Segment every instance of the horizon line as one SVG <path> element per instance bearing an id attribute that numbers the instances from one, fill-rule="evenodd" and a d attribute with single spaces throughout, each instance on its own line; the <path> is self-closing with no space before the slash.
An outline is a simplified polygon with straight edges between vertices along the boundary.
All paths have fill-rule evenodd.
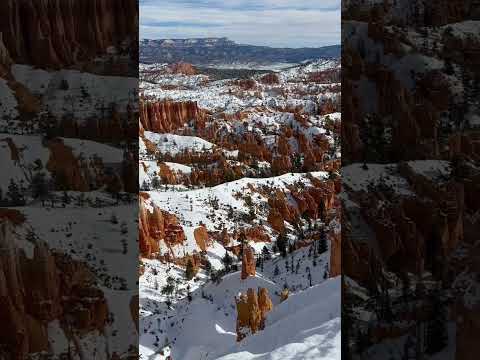
<path id="1" fill-rule="evenodd" d="M 341 46 L 341 43 L 329 44 L 330 45 L 308 46 L 295 47 L 285 46 L 259 45 L 255 45 L 246 43 L 241 43 L 224 36 L 207 36 L 205 37 L 179 37 L 151 38 L 140 38 L 140 42 L 146 40 L 150 41 L 173 40 L 193 40 L 216 39 L 225 39 L 239 45 L 244 45 L 262 47 L 278 48 L 289 49 L 315 49 L 319 48 L 337 46 Z"/>

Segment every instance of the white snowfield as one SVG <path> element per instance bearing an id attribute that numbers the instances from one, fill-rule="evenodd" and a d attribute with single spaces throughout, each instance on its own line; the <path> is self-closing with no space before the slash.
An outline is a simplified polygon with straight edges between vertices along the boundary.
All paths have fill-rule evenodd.
<path id="1" fill-rule="evenodd" d="M 51 113 L 59 118 L 65 114 L 70 112 L 74 113 L 77 119 L 84 119 L 101 114 L 103 108 L 108 109 L 111 103 L 116 103 L 118 111 L 124 112 L 129 102 L 133 102 L 138 91 L 138 79 L 132 78 L 109 76 L 102 76 L 73 70 L 47 71 L 33 68 L 32 66 L 15 64 L 12 68 L 12 73 L 16 81 L 24 85 L 35 95 L 41 97 L 43 106 L 48 109 Z"/>
<path id="2" fill-rule="evenodd" d="M 268 315 L 265 330 L 247 338 L 238 345 L 230 349 L 227 355 L 218 357 L 217 360 L 335 360 L 341 359 L 341 320 L 340 316 L 341 302 L 341 278 L 337 277 L 293 295 L 273 309 Z"/>
<path id="3" fill-rule="evenodd" d="M 8 186 L 11 179 L 16 182 L 21 182 L 22 180 L 26 186 L 28 184 L 27 180 L 30 178 L 30 174 L 34 167 L 34 162 L 39 159 L 44 166 L 46 166 L 50 155 L 50 150 L 42 145 L 41 138 L 34 136 L 11 135 L 7 134 L 0 134 L 0 162 L 2 165 L 2 171 L 0 171 L 0 188 L 4 194 L 7 192 Z M 19 150 L 19 159 L 14 161 L 12 152 L 7 142 L 8 141 L 12 141 Z"/>
<path id="4" fill-rule="evenodd" d="M 307 186 L 311 184 L 304 173 L 289 173 L 278 177 L 257 179 L 245 178 L 213 187 L 186 191 L 149 191 L 150 198 L 146 201 L 147 207 L 153 204 L 161 209 L 174 214 L 178 217 L 186 235 L 186 245 L 168 248 L 161 243 L 160 253 L 169 253 L 173 251 L 176 256 L 181 256 L 185 253 L 191 253 L 198 248 L 194 236 L 194 230 L 202 224 L 210 231 L 220 231 L 225 228 L 232 233 L 239 225 L 238 221 L 229 216 L 230 206 L 236 211 L 247 214 L 249 210 L 243 199 L 238 198 L 238 194 L 243 196 L 250 195 L 256 207 L 266 206 L 268 198 L 256 192 L 252 191 L 250 187 L 259 188 L 263 186 L 269 186 L 275 189 L 284 189 L 289 185 L 301 182 Z M 256 220 L 249 225 L 255 225 L 259 219 L 266 221 L 268 213 L 257 213 Z M 312 172 L 312 176 L 319 179 L 328 177 L 327 172 Z M 221 246 L 209 250 L 212 252 L 223 251 L 218 255 L 223 256 L 224 252 Z M 218 209 L 214 210 L 211 204 L 213 200 L 218 200 Z M 222 266 L 218 260 L 213 260 L 212 265 Z M 211 213 L 216 214 L 212 219 Z M 267 226 L 265 229 L 271 233 Z"/>
<path id="5" fill-rule="evenodd" d="M 414 192 L 411 187 L 406 178 L 399 173 L 398 164 L 383 164 L 367 163 L 367 168 L 363 169 L 363 164 L 358 163 L 346 166 L 341 169 L 342 183 L 353 191 L 368 191 L 368 185 L 378 186 L 380 184 L 388 186 L 397 194 L 407 196 L 413 196 Z M 441 160 L 416 160 L 406 162 L 409 169 L 414 173 L 435 181 L 441 181 L 443 176 L 448 176 L 451 170 L 450 162 Z"/>
<path id="6" fill-rule="evenodd" d="M 185 267 L 155 259 L 142 259 L 142 274 L 139 279 L 140 297 L 140 359 L 145 360 L 167 360 L 170 356 L 175 360 L 340 360 L 340 278 L 329 278 L 330 243 L 322 254 L 317 254 L 310 245 L 291 252 L 284 259 L 272 249 L 278 233 L 272 229 L 267 219 L 270 209 L 268 200 L 275 191 L 283 191 L 290 205 L 297 206 L 289 190 L 290 186 L 297 189 L 312 186 L 310 178 L 327 179 L 328 172 L 306 173 L 290 173 L 268 178 L 245 178 L 210 187 L 191 189 L 184 185 L 163 185 L 154 191 L 149 191 L 145 204 L 147 211 L 153 211 L 153 206 L 175 215 L 186 236 L 184 244 L 171 246 L 160 240 L 159 255 L 170 254 L 177 258 L 201 252 L 194 236 L 194 230 L 203 224 L 210 233 L 226 230 L 230 235 L 242 228 L 259 227 L 272 240 L 267 242 L 249 242 L 258 258 L 263 251 L 270 255 L 256 269 L 256 275 L 241 281 L 240 271 L 230 270 L 216 283 L 208 267 L 201 268 L 192 280 L 187 280 Z M 340 148 L 335 137 L 327 128 L 342 118 L 340 112 L 319 116 L 320 107 L 327 101 L 337 102 L 339 83 L 318 83 L 311 81 L 312 73 L 341 67 L 339 61 L 319 60 L 285 67 L 281 64 L 273 70 L 278 74 L 279 84 L 266 84 L 260 80 L 264 74 L 253 75 L 249 91 L 243 87 L 244 83 L 229 79 L 216 81 L 198 76 L 145 74 L 145 80 L 140 83 L 141 91 L 148 97 L 178 101 L 196 101 L 199 107 L 207 110 L 213 115 L 206 124 L 216 130 L 212 141 L 220 144 L 231 139 L 244 139 L 247 134 L 262 140 L 268 149 L 276 153 L 278 138 L 288 127 L 305 136 L 311 143 L 326 138 L 339 157 Z M 140 182 L 150 183 L 160 170 L 160 164 L 151 153 L 178 155 L 185 151 L 196 153 L 222 152 L 229 163 L 242 166 L 239 149 L 222 147 L 195 136 L 183 136 L 178 134 L 197 134 L 190 124 L 185 124 L 185 129 L 177 129 L 176 134 L 157 134 L 146 130 L 140 140 Z M 235 297 L 251 288 L 255 290 L 266 287 L 274 307 L 267 316 L 265 329 L 237 342 Z M 203 254 L 214 273 L 225 269 L 224 257 L 228 253 L 236 266 L 241 266 L 236 256 L 225 248 L 239 244 L 238 239 L 225 246 L 213 239 Z M 338 232 L 340 228 L 337 220 L 325 225 L 317 220 L 310 224 L 306 221 L 300 225 L 307 240 L 315 235 L 319 225 Z M 189 174 L 198 165 L 167 162 L 166 166 L 178 174 Z M 285 222 L 290 242 L 301 237 L 293 225 Z M 301 144 L 295 137 L 290 137 L 287 142 L 293 152 L 298 152 Z M 143 65 L 141 70 L 163 70 L 165 65 Z M 281 303 L 280 294 L 285 285 L 289 290 L 289 298 Z M 259 162 L 257 167 L 269 169 L 269 162 Z M 156 149 L 147 148 L 147 140 L 155 145 Z M 225 117 L 241 111 L 240 117 Z M 296 117 L 293 112 L 302 114 L 303 120 Z M 169 284 L 175 288 L 170 293 Z"/>
<path id="7" fill-rule="evenodd" d="M 140 340 L 140 352 L 143 359 L 164 360 L 168 354 L 179 360 L 201 359 L 216 360 L 248 360 L 252 359 L 273 360 L 336 360 L 340 359 L 341 337 L 340 333 L 341 285 L 340 277 L 331 278 L 323 282 L 291 295 L 286 301 L 280 303 L 274 292 L 280 288 L 272 282 L 259 275 L 241 281 L 238 272 L 227 275 L 219 285 L 208 284 L 203 291 L 212 297 L 213 302 L 202 298 L 196 298 L 189 304 L 177 305 L 180 309 L 176 318 L 171 316 L 155 315 L 141 319 L 140 326 L 141 330 L 148 322 L 154 330 L 160 330 L 177 340 L 172 352 L 166 351 L 163 355 L 152 350 L 152 344 L 156 339 L 151 334 L 142 336 Z M 275 307 L 267 316 L 265 329 L 244 339 L 240 343 L 236 342 L 235 324 L 236 312 L 233 300 L 238 291 L 245 292 L 248 288 L 267 287 L 272 298 Z M 176 331 L 169 329 L 169 322 L 181 323 Z"/>
<path id="8" fill-rule="evenodd" d="M 195 99 L 199 107 L 212 110 L 214 112 L 224 112 L 230 114 L 260 107 L 280 108 L 301 106 L 309 114 L 316 110 L 314 101 L 338 96 L 328 91 L 331 86 L 340 84 L 315 84 L 306 82 L 310 73 L 332 69 L 338 69 L 340 65 L 339 61 L 329 60 L 316 60 L 306 64 L 302 64 L 285 69 L 278 68 L 278 75 L 280 84 L 266 85 L 258 81 L 262 75 L 255 76 L 256 89 L 245 90 L 231 84 L 232 79 L 213 81 L 209 81 L 205 77 L 177 75 L 173 76 L 164 76 L 154 82 L 141 81 L 140 86 L 141 93 L 148 97 L 152 97 L 161 100 L 167 99 L 174 101 L 188 101 Z M 294 94 L 296 89 L 309 90 L 311 99 Z M 286 96 L 279 94 L 280 88 L 285 92 Z M 169 85 L 175 88 L 165 88 L 160 85 Z"/>
<path id="9" fill-rule="evenodd" d="M 43 143 L 41 137 L 30 135 L 13 135 L 0 133 L 0 160 L 3 166 L 0 176 L 0 188 L 5 195 L 11 179 L 17 182 L 23 182 L 26 187 L 28 185 L 35 171 L 39 170 L 45 173 L 47 177 L 50 177 L 50 172 L 46 167 L 51 155 L 50 149 Z M 107 145 L 92 141 L 68 138 L 61 138 L 64 144 L 71 149 L 75 157 L 87 160 L 98 158 L 102 160 L 104 164 L 118 164 L 122 162 L 123 158 L 123 150 Z M 7 141 L 11 141 L 18 152 L 18 154 L 13 153 Z M 18 159 L 14 158 L 18 155 Z"/>
<path id="10" fill-rule="evenodd" d="M 139 185 L 145 184 L 150 185 L 153 179 L 160 176 L 160 168 L 159 163 L 155 160 L 140 160 L 139 173 Z M 167 166 L 170 170 L 177 174 L 183 175 L 181 174 L 187 175 L 191 173 L 192 171 L 191 167 L 181 164 L 169 162 L 162 163 Z"/>
<path id="11" fill-rule="evenodd" d="M 160 153 L 165 154 L 175 155 L 181 153 L 185 151 L 196 152 L 203 152 L 212 150 L 215 146 L 215 145 L 201 138 L 192 136 L 185 136 L 170 134 L 159 134 L 154 132 L 148 131 L 144 131 L 144 138 L 155 144 L 157 148 Z"/>
<path id="12" fill-rule="evenodd" d="M 41 241 L 45 241 L 50 249 L 69 255 L 74 259 L 86 263 L 96 275 L 99 287 L 104 293 L 109 309 L 114 315 L 113 322 L 107 325 L 103 334 L 95 331 L 77 336 L 81 349 L 88 358 L 94 357 L 99 360 L 110 360 L 107 354 L 112 352 L 123 353 L 128 350 L 129 344 L 134 344 L 138 335 L 129 311 L 131 298 L 138 293 L 137 274 L 130 271 L 137 268 L 138 260 L 134 255 L 137 251 L 137 235 L 138 225 L 133 215 L 137 210 L 137 204 L 99 208 L 95 209 L 79 208 L 72 204 L 65 208 L 45 208 L 37 206 L 18 208 L 26 217 L 26 224 L 15 229 L 15 246 L 26 254 L 27 258 L 33 258 L 35 245 L 25 238 L 30 228 Z M 67 351 L 69 343 L 66 336 L 57 319 L 48 324 L 49 344 L 56 354 Z M 125 288 L 121 289 L 113 277 L 118 277 L 125 281 Z M 112 224 L 111 219 L 112 213 L 118 218 L 118 224 Z M 69 192 L 69 196 L 78 196 L 80 193 Z M 85 228 L 84 224 L 96 224 Z M 122 221 L 126 230 L 122 232 Z M 127 252 L 123 251 L 125 243 Z"/>

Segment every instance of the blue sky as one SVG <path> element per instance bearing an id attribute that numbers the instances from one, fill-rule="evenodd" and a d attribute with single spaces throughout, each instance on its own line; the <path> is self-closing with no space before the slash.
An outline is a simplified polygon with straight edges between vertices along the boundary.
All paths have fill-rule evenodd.
<path id="1" fill-rule="evenodd" d="M 315 47 L 340 43 L 340 13 L 340 0 L 163 0 L 140 0 L 140 37 L 153 39 L 158 38 L 222 37 L 227 37 L 240 43 L 256 45 L 263 45 L 283 47 Z"/>

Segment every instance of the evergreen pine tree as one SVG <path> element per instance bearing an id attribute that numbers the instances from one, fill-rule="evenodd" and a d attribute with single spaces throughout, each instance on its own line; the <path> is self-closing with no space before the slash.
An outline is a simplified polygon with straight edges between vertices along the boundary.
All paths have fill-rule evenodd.
<path id="1" fill-rule="evenodd" d="M 285 233 L 282 233 L 278 236 L 276 244 L 281 256 L 285 258 L 287 255 L 287 239 Z"/>
<path id="2" fill-rule="evenodd" d="M 155 189 L 160 188 L 161 186 L 161 182 L 159 177 L 157 176 L 156 176 L 152 179 L 151 186 Z"/>
<path id="3" fill-rule="evenodd" d="M 270 252 L 266 246 L 264 246 L 262 250 L 262 255 L 264 260 L 268 260 L 272 257 L 271 256 Z"/>
<path id="4" fill-rule="evenodd" d="M 206 273 L 209 274 L 212 268 L 211 265 L 210 261 L 207 259 L 205 262 L 205 267 L 204 265 Z"/>
<path id="5" fill-rule="evenodd" d="M 294 245 L 291 243 L 289 243 L 288 247 L 288 251 L 289 253 L 293 253 L 294 249 Z"/>
<path id="6" fill-rule="evenodd" d="M 223 258 L 222 257 L 222 261 L 225 267 L 225 269 L 227 272 L 229 271 L 231 266 L 233 262 L 232 258 L 231 257 L 228 253 L 229 252 L 225 252 L 225 254 Z"/>
<path id="7" fill-rule="evenodd" d="M 278 265 L 279 264 L 275 265 L 274 272 L 274 276 L 278 276 L 279 274 L 279 269 Z"/>
<path id="8" fill-rule="evenodd" d="M 32 192 L 32 196 L 35 200 L 36 199 L 38 198 L 43 199 L 47 196 L 48 192 L 48 185 L 45 179 L 45 173 L 41 172 L 37 172 L 32 178 L 31 184 Z"/>
<path id="9" fill-rule="evenodd" d="M 187 263 L 186 270 L 186 279 L 188 280 L 192 280 L 195 274 L 194 269 L 194 267 L 192 261 L 189 259 Z"/>
<path id="10" fill-rule="evenodd" d="M 118 224 L 118 220 L 116 214 L 114 213 L 112 213 L 110 218 L 110 222 L 113 224 Z"/>
<path id="11" fill-rule="evenodd" d="M 320 234 L 320 238 L 318 244 L 318 253 L 320 254 L 324 253 L 328 250 L 327 237 L 325 230 L 322 227 Z"/>
<path id="12" fill-rule="evenodd" d="M 70 204 L 71 201 L 67 191 L 64 191 L 62 195 L 62 203 L 65 205 Z"/>
<path id="13" fill-rule="evenodd" d="M 123 222 L 120 225 L 120 230 L 122 234 L 127 234 L 128 232 L 128 226 L 126 222 L 125 221 L 121 221 Z"/>

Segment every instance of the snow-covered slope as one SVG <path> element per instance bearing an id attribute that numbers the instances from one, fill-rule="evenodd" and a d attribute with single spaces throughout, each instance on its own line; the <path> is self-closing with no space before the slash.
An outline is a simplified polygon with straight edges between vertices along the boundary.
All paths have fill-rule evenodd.
<path id="1" fill-rule="evenodd" d="M 268 316 L 266 330 L 248 338 L 238 346 L 231 348 L 226 355 L 218 357 L 218 360 L 317 360 L 332 360 L 341 358 L 340 346 L 341 342 L 341 323 L 340 312 L 341 304 L 340 277 L 336 277 L 292 296 L 275 308 Z"/>
<path id="2" fill-rule="evenodd" d="M 340 278 L 329 278 L 333 262 L 330 255 L 339 247 L 334 242 L 338 234 L 339 210 L 335 195 L 339 185 L 336 181 L 340 154 L 339 61 L 317 60 L 266 73 L 252 71 L 247 78 L 231 76 L 217 81 L 212 73 L 191 75 L 173 73 L 171 69 L 182 68 L 193 74 L 197 70 L 189 64 L 173 65 L 155 64 L 142 66 L 141 92 L 146 110 L 139 116 L 144 130 L 140 135 L 140 163 L 142 250 L 140 285 L 140 353 L 142 359 L 171 360 L 248 360 L 253 359 L 286 360 L 340 359 Z M 267 292 L 274 308 L 266 316 L 264 329 L 240 339 L 238 300 L 240 295 L 259 288 Z M 246 260 L 241 260 L 245 245 L 252 249 L 250 275 L 242 278 Z M 226 75 L 231 70 L 216 69 Z"/>

